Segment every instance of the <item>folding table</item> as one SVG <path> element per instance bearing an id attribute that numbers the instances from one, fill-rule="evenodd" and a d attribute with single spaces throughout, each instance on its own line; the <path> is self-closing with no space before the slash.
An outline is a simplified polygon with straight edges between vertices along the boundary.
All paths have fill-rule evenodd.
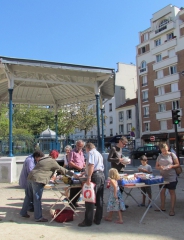
<path id="1" fill-rule="evenodd" d="M 53 191 L 58 198 L 54 204 L 50 207 L 50 212 L 58 202 L 60 202 L 64 205 L 62 209 L 58 212 L 58 214 L 53 217 L 50 222 L 51 223 L 64 209 L 68 207 L 77 215 L 78 215 L 75 209 L 75 208 L 72 203 L 73 199 L 74 199 L 81 193 L 82 189 L 82 185 L 80 184 L 69 185 L 65 184 L 62 182 L 59 183 L 57 182 L 49 184 L 48 183 L 45 187 L 45 189 L 49 189 Z M 66 193 L 72 188 L 81 188 L 81 189 L 71 200 L 68 198 Z M 61 201 L 65 199 L 67 199 L 67 201 Z"/>
<path id="2" fill-rule="evenodd" d="M 155 206 L 163 215 L 168 216 L 158 207 L 159 206 L 155 203 L 163 188 L 165 184 L 167 184 L 170 182 L 165 182 L 165 181 L 162 183 L 148 185 L 144 184 L 146 185 L 137 186 L 139 185 L 131 186 L 124 185 L 126 186 L 120 186 L 121 188 L 123 187 L 124 189 L 124 193 L 126 194 L 126 198 L 124 199 L 126 199 L 130 196 L 138 205 L 139 207 L 140 205 L 137 201 L 133 196 L 131 192 L 132 192 L 133 189 L 139 189 L 141 193 L 145 195 L 149 200 L 150 202 L 139 222 L 140 223 L 142 223 L 143 220 L 149 210 L 151 205 L 155 205 Z M 159 190 L 155 198 L 150 199 L 148 195 L 142 191 L 141 187 L 151 187 L 158 186 L 161 185 L 161 189 L 160 187 Z M 126 189 L 130 189 L 129 190 L 127 193 Z"/>

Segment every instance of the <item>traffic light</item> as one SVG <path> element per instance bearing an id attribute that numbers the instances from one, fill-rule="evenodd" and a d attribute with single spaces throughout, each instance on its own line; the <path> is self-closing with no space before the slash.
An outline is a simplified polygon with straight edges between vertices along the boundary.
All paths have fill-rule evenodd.
<path id="1" fill-rule="evenodd" d="M 175 125 L 179 124 L 180 120 L 179 121 L 180 115 L 177 114 L 181 111 L 179 110 L 172 110 L 172 118 L 173 124 L 177 124 Z"/>

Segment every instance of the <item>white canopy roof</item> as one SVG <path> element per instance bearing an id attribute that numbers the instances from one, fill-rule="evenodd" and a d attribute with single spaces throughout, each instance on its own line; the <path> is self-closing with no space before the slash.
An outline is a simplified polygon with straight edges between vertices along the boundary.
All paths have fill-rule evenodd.
<path id="1" fill-rule="evenodd" d="M 28 104 L 34 104 L 55 106 L 59 107 L 63 105 L 81 102 L 87 102 L 95 100 L 95 95 L 100 89 L 100 95 L 101 99 L 109 99 L 114 96 L 115 82 L 115 76 L 114 69 L 108 68 L 102 68 L 98 67 L 77 65 L 62 63 L 51 62 L 35 60 L 11 58 L 7 57 L 0 57 L 0 102 L 9 102 L 8 88 L 13 89 L 13 103 Z"/>

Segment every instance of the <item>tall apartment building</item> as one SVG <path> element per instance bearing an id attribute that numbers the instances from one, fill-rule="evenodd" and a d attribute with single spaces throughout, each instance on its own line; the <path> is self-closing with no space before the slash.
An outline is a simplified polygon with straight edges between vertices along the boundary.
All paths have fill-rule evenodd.
<path id="1" fill-rule="evenodd" d="M 184 69 L 184 9 L 169 5 L 153 14 L 149 28 L 139 33 L 139 44 L 137 47 L 137 54 L 136 59 L 138 79 L 138 96 L 140 115 L 140 127 L 142 143 L 146 143 L 151 142 L 149 138 L 153 136 L 152 141 L 155 137 L 154 143 L 157 144 L 161 141 L 168 141 L 169 144 L 175 144 L 174 126 L 172 123 L 172 116 L 171 109 L 180 109 L 181 121 L 178 126 L 178 130 L 180 138 L 179 142 L 182 147 L 184 138 L 184 78 L 181 73 Z"/>

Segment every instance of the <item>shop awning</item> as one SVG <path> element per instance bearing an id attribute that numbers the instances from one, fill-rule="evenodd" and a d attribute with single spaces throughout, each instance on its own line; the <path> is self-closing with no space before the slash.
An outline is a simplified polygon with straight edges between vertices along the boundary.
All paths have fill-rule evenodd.
<path id="1" fill-rule="evenodd" d="M 151 135 L 152 136 L 155 136 L 155 140 L 162 139 L 167 139 L 168 137 L 168 133 L 162 133 L 158 134 L 148 134 L 142 135 L 141 139 L 146 140 L 150 140 Z"/>

